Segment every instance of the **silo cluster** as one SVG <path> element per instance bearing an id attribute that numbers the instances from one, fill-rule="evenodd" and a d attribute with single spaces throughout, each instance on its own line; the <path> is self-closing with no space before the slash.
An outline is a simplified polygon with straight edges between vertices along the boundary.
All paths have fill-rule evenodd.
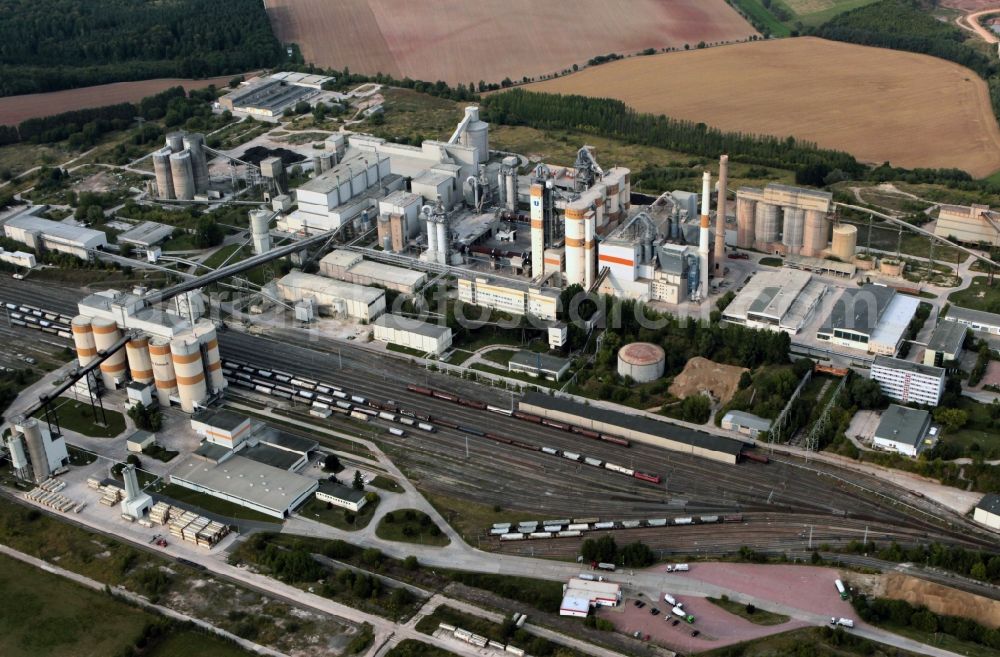
<path id="1" fill-rule="evenodd" d="M 126 344 L 126 354 L 132 379 L 140 383 L 154 383 L 154 378 L 153 369 L 149 347 L 149 338 L 145 336 L 140 336 L 132 339 Z"/>
<path id="2" fill-rule="evenodd" d="M 106 388 L 114 389 L 126 381 L 126 355 L 124 350 L 118 350 L 100 364 L 101 375 Z M 115 320 L 100 318 L 95 318 L 92 322 L 93 335 L 98 352 L 108 351 L 121 339 L 122 334 Z"/>
<path id="3" fill-rule="evenodd" d="M 201 346 L 197 338 L 193 336 L 184 336 L 171 340 L 170 345 L 171 357 L 176 378 L 176 388 L 182 410 L 189 413 L 194 412 L 195 406 L 205 400 L 208 392 L 206 382 L 204 365 L 202 361 Z"/>
<path id="4" fill-rule="evenodd" d="M 153 153 L 154 171 L 159 198 L 164 199 L 192 200 L 196 194 L 203 194 L 208 191 L 209 177 L 204 135 L 199 133 L 174 133 L 167 135 L 165 147 Z"/>
<path id="5" fill-rule="evenodd" d="M 161 406 L 166 407 L 170 406 L 170 397 L 178 395 L 177 382 L 172 359 L 169 338 L 155 337 L 151 339 L 149 347 L 155 386 L 158 401 Z"/>
<path id="6" fill-rule="evenodd" d="M 840 224 L 833 228 L 833 232 L 831 254 L 844 262 L 851 262 L 855 255 L 857 243 L 857 227 L 849 224 Z"/>
<path id="7" fill-rule="evenodd" d="M 93 331 L 91 318 L 81 315 L 73 319 L 71 325 L 73 338 L 79 364 L 83 367 L 90 363 L 96 357 L 97 351 Z"/>
<path id="8" fill-rule="evenodd" d="M 771 183 L 763 189 L 744 187 L 737 190 L 737 246 L 741 248 L 811 257 L 820 257 L 829 245 L 830 226 L 829 215 L 833 208 L 832 193 Z"/>

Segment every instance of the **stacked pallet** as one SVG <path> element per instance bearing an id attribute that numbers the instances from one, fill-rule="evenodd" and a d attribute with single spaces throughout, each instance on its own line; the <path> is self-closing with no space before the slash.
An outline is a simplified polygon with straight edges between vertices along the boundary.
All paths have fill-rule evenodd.
<path id="1" fill-rule="evenodd" d="M 169 524 L 170 533 L 175 537 L 195 544 L 202 547 L 211 548 L 229 533 L 229 527 L 224 524 L 176 507 L 169 507 L 169 514 L 172 519 Z"/>
<path id="2" fill-rule="evenodd" d="M 229 533 L 229 526 L 212 520 L 203 530 L 196 533 L 196 544 L 202 547 L 211 548 Z"/>
<path id="3" fill-rule="evenodd" d="M 50 492 L 57 493 L 66 487 L 66 482 L 52 478 L 49 478 L 38 485 L 38 488 Z"/>
<path id="4" fill-rule="evenodd" d="M 179 516 L 170 521 L 169 526 L 170 533 L 175 537 L 183 540 L 183 530 L 190 524 L 200 517 L 196 514 L 189 511 L 185 511 Z"/>
<path id="5" fill-rule="evenodd" d="M 109 507 L 117 504 L 122 500 L 123 494 L 123 490 L 113 485 L 103 485 L 105 486 L 100 486 L 98 490 L 103 494 L 100 500 L 99 500 L 101 504 Z"/>
<path id="6" fill-rule="evenodd" d="M 150 521 L 156 524 L 161 525 L 165 524 L 171 517 L 172 507 L 168 504 L 162 501 L 155 504 L 150 511 L 149 516 Z"/>
<path id="7" fill-rule="evenodd" d="M 99 490 L 101 486 L 101 482 L 98 478 L 91 477 L 87 479 L 87 486 L 94 490 Z"/>
<path id="8" fill-rule="evenodd" d="M 57 511 L 65 513 L 70 511 L 79 512 L 84 507 L 84 503 L 77 503 L 76 501 L 57 492 L 43 488 L 44 483 L 49 483 L 44 481 L 43 484 L 26 493 L 24 497 L 28 500 L 45 506 Z M 66 486 L 58 486 L 59 491 Z"/>
<path id="9" fill-rule="evenodd" d="M 196 519 L 184 527 L 182 531 L 182 538 L 186 541 L 196 543 L 197 541 L 197 534 L 206 528 L 210 522 L 209 518 L 201 517 L 197 517 Z"/>

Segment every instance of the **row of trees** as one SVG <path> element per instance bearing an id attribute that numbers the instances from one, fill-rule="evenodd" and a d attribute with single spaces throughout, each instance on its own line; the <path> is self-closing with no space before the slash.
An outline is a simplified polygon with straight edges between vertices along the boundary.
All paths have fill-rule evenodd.
<path id="1" fill-rule="evenodd" d="M 642 568 L 652 565 L 656 560 L 655 554 L 647 545 L 641 542 L 635 542 L 619 548 L 615 540 L 609 533 L 596 539 L 586 539 L 581 546 L 581 555 L 586 561 L 622 564 L 627 567 Z"/>
<path id="2" fill-rule="evenodd" d="M 277 64 L 285 59 L 284 50 L 273 33 L 263 4 L 257 0 L 230 0 L 213 3 L 191 0 L 151 3 L 138 0 L 11 0 L 4 4 L 4 19 L 0 24 L 0 96 L 34 93 L 121 81 L 168 77 L 194 78 L 237 73 Z"/>
<path id="3" fill-rule="evenodd" d="M 860 596 L 853 599 L 853 604 L 859 616 L 863 621 L 874 624 L 884 624 L 904 628 L 913 628 L 929 634 L 938 632 L 950 635 L 960 640 L 972 642 L 989 648 L 1000 649 L 1000 629 L 990 629 L 969 618 L 937 614 L 922 607 L 916 607 L 905 601 Z"/>

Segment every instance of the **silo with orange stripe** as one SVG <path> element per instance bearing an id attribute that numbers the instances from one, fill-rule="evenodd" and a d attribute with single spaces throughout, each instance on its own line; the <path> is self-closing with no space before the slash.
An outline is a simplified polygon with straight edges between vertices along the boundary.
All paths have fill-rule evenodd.
<path id="1" fill-rule="evenodd" d="M 193 335 L 189 334 L 182 337 L 175 338 L 170 344 L 172 359 L 177 385 L 177 392 L 182 410 L 189 413 L 194 413 L 196 404 L 201 404 L 207 398 L 207 387 L 199 340 Z"/>
<path id="2" fill-rule="evenodd" d="M 104 360 L 99 367 L 106 390 L 113 390 L 126 382 L 126 355 L 124 350 L 120 349 Z M 95 344 L 98 352 L 109 350 L 122 336 L 121 331 L 115 321 L 107 318 L 94 318 L 91 323 Z"/>
<path id="3" fill-rule="evenodd" d="M 170 407 L 170 396 L 178 394 L 177 383 L 173 365 L 170 343 L 169 339 L 161 337 L 152 337 L 149 342 L 149 352 L 158 401 L 161 407 Z"/>
<path id="4" fill-rule="evenodd" d="M 91 362 L 96 356 L 97 350 L 94 338 L 91 318 L 83 315 L 79 315 L 73 318 L 71 325 L 72 333 L 77 356 L 80 366 L 85 366 Z"/>
<path id="5" fill-rule="evenodd" d="M 149 348 L 149 339 L 146 335 L 131 339 L 126 345 L 126 354 L 131 376 L 134 381 L 147 384 L 154 382 L 153 368 Z"/>
<path id="6" fill-rule="evenodd" d="M 227 382 L 223 374 L 216 329 L 210 322 L 201 322 L 193 329 L 201 344 L 204 355 L 204 366 L 208 381 L 208 386 L 211 391 L 216 392 L 220 391 L 227 386 Z"/>

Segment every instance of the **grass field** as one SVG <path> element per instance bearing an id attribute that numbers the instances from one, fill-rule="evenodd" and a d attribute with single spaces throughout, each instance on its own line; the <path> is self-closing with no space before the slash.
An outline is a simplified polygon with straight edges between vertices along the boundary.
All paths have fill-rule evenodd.
<path id="1" fill-rule="evenodd" d="M 762 26 L 769 31 L 772 36 L 783 37 L 790 35 L 790 29 L 762 4 L 761 0 L 734 0 L 734 4 L 738 6 L 743 13 L 752 18 L 755 23 Z"/>
<path id="2" fill-rule="evenodd" d="M 73 431 L 87 436 L 94 437 L 112 438 L 124 432 L 126 427 L 124 418 L 121 413 L 105 408 L 103 417 L 97 408 L 97 418 L 102 421 L 106 416 L 107 426 L 102 426 L 94 422 L 94 416 L 90 404 L 62 397 L 55 405 L 60 429 Z M 44 412 L 39 412 L 35 417 L 44 418 Z"/>
<path id="3" fill-rule="evenodd" d="M 800 22 L 807 26 L 816 26 L 831 19 L 838 14 L 871 4 L 878 0 L 780 0 L 790 11 L 794 13 L 795 17 L 790 23 Z"/>
<path id="4" fill-rule="evenodd" d="M 319 521 L 345 531 L 355 531 L 365 528 L 370 522 L 379 504 L 378 500 L 366 504 L 359 513 L 355 514 L 346 509 L 337 507 L 327 508 L 327 503 L 319 500 L 314 495 L 298 509 L 297 513 L 305 517 Z M 347 521 L 348 513 L 355 518 L 352 523 Z"/>
<path id="5" fill-rule="evenodd" d="M 949 302 L 956 306 L 989 312 L 1000 312 L 1000 283 L 996 283 L 992 286 L 987 285 L 988 277 L 984 276 L 973 277 L 971 285 L 964 290 L 953 292 L 949 297 Z"/>
<path id="6" fill-rule="evenodd" d="M 640 111 L 696 121 L 727 130 L 795 137 L 850 152 L 863 161 L 909 167 L 956 167 L 982 178 L 1000 169 L 1000 131 L 992 112 L 985 82 L 966 68 L 928 56 L 808 38 L 797 38 L 758 42 L 630 59 L 588 69 L 573 75 L 528 85 L 529 90 L 557 93 L 572 93 L 619 98 Z M 950 111 L 942 113 L 938 94 L 951 99 Z"/>
<path id="7" fill-rule="evenodd" d="M 266 522 L 280 522 L 277 518 L 269 516 L 233 503 L 174 484 L 168 484 L 157 490 L 156 492 L 180 502 L 187 503 L 202 509 L 207 512 L 218 514 L 230 518 Z"/>
<path id="8" fill-rule="evenodd" d="M 752 27 L 722 0 L 582 0 L 547 3 L 517 0 L 502 3 L 425 0 L 418 11 L 400 11 L 400 4 L 391 0 L 264 0 L 276 34 L 282 42 L 298 44 L 306 61 L 325 67 L 349 68 L 353 71 L 371 74 L 382 72 L 396 77 L 466 84 L 483 80 L 490 82 L 556 73 L 606 53 L 634 53 L 647 49 L 742 40 L 756 33 Z"/>
<path id="9" fill-rule="evenodd" d="M 789 616 L 760 609 L 756 609 L 752 614 L 747 608 L 747 605 L 727 599 L 708 597 L 709 601 L 730 613 L 750 621 L 755 624 L 766 626 L 783 624 L 789 620 Z"/>
<path id="10" fill-rule="evenodd" d="M 376 529 L 376 535 L 380 538 L 386 540 L 412 543 L 421 545 L 444 546 L 450 543 L 450 539 L 440 530 L 430 517 L 422 512 L 411 509 L 406 509 L 393 512 L 384 516 Z"/>

